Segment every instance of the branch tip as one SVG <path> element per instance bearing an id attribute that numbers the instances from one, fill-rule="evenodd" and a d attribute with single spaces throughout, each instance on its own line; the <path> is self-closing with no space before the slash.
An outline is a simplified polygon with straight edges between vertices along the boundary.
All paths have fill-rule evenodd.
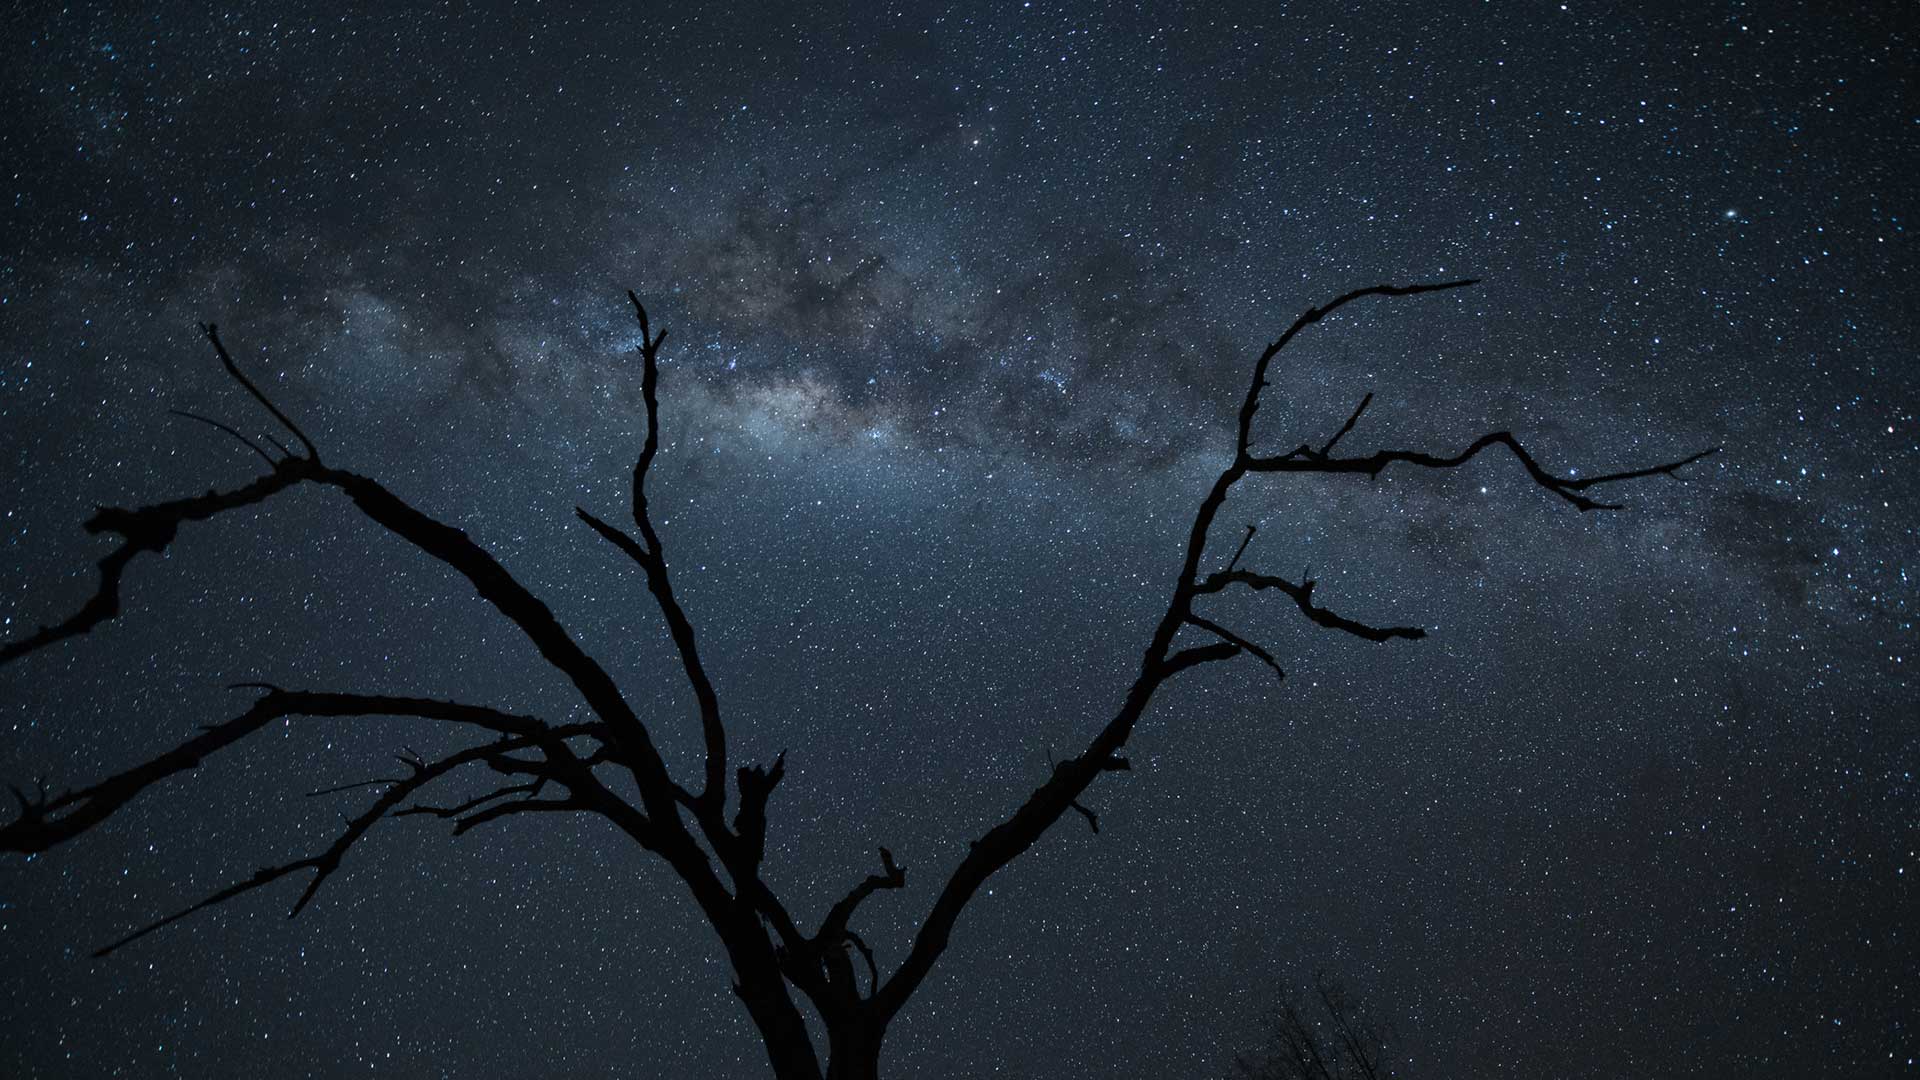
<path id="1" fill-rule="evenodd" d="M 214 348 L 229 376 L 244 389 L 305 447 L 307 461 L 318 464 L 319 460 L 317 449 L 311 439 L 263 392 L 243 373 L 220 339 L 216 324 L 210 322 L 201 325 L 205 335 Z"/>

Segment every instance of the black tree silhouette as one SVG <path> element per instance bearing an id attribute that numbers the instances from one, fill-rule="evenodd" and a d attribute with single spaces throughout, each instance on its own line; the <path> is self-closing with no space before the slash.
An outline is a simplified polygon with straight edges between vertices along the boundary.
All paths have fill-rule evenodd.
<path id="1" fill-rule="evenodd" d="M 1290 991 L 1261 1018 L 1267 1036 L 1266 1045 L 1253 1053 L 1236 1055 L 1233 1075 L 1241 1080 L 1382 1080 L 1396 1075 L 1386 1054 L 1388 1034 L 1342 984 L 1316 972 L 1312 996 L 1320 1005 L 1320 1018 L 1313 1017 L 1311 1004 L 1303 1008 L 1300 998 Z"/>
<path id="2" fill-rule="evenodd" d="M 1388 466 L 1452 469 L 1490 448 L 1505 447 L 1539 486 L 1582 511 L 1619 509 L 1586 493 L 1605 484 L 1677 472 L 1713 450 L 1652 467 L 1577 478 L 1550 473 L 1508 432 L 1486 434 L 1452 456 L 1389 449 L 1351 458 L 1334 452 L 1361 420 L 1369 395 L 1326 442 L 1272 455 L 1254 451 L 1254 421 L 1272 360 L 1303 329 L 1358 298 L 1410 296 L 1473 285 L 1472 281 L 1362 288 L 1304 313 L 1259 355 L 1239 414 L 1233 456 L 1199 504 L 1169 600 L 1119 708 L 1078 754 L 1055 763 L 1048 778 L 997 824 L 973 841 L 932 900 L 906 955 L 887 968 L 852 926 L 859 907 L 877 891 L 904 889 L 907 873 L 885 847 L 878 851 L 880 870 L 856 883 L 810 929 L 762 875 L 770 799 L 785 774 L 785 758 L 732 768 L 719 697 L 702 663 L 692 622 L 674 593 L 663 541 L 649 514 L 646 485 L 659 449 L 657 357 L 667 333 L 655 333 L 639 297 L 629 293 L 640 328 L 646 434 L 632 470 L 631 529 L 577 508 L 579 518 L 633 561 L 664 618 L 698 707 L 705 766 L 697 781 L 675 779 L 643 722 L 611 677 L 538 598 L 465 533 L 414 508 L 374 479 L 324 463 L 314 441 L 240 370 L 212 324 L 203 329 L 227 373 L 292 436 L 297 452 L 270 438 L 271 451 L 215 419 L 184 413 L 239 440 L 267 463 L 267 472 L 244 486 L 130 509 L 104 507 L 85 523 L 87 532 L 118 537 L 119 545 L 100 560 L 98 590 L 72 617 L 0 647 L 2 665 L 116 618 L 125 574 L 140 552 L 164 552 L 183 525 L 262 503 L 301 485 L 336 489 L 371 520 L 460 574 L 572 684 L 594 719 L 565 725 L 472 704 L 399 696 L 294 690 L 261 683 L 252 707 L 141 764 L 85 788 L 56 793 L 15 791 L 19 813 L 0 829 L 0 851 L 39 853 L 98 824 L 143 791 L 279 720 L 297 717 L 407 717 L 441 721 L 471 731 L 481 741 L 438 759 L 405 756 L 406 775 L 364 782 L 383 791 L 324 851 L 262 870 L 99 950 L 103 956 L 179 919 L 303 871 L 313 871 L 292 910 L 303 910 L 357 841 L 384 818 L 418 814 L 449 819 L 456 834 L 517 814 L 572 812 L 599 814 L 671 867 L 726 950 L 736 993 L 761 1033 L 774 1074 L 782 1078 L 875 1078 L 888 1025 L 934 969 L 970 900 L 995 873 L 1025 852 L 1070 810 L 1098 831 L 1098 817 L 1079 800 L 1101 775 L 1130 768 L 1123 749 L 1158 688 L 1186 670 L 1246 654 L 1281 674 L 1277 659 L 1249 637 L 1203 614 L 1201 600 L 1236 587 L 1279 591 L 1313 623 L 1373 642 L 1421 638 L 1418 627 L 1370 627 L 1317 604 L 1313 579 L 1295 581 L 1242 567 L 1255 531 L 1251 525 L 1223 568 L 1202 574 L 1214 522 L 1235 485 L 1253 473 L 1378 474 Z M 507 778 L 497 790 L 447 806 L 416 801 L 437 781 L 468 766 L 484 766 Z M 826 1037 L 824 1064 L 794 992 L 809 1002 Z"/>

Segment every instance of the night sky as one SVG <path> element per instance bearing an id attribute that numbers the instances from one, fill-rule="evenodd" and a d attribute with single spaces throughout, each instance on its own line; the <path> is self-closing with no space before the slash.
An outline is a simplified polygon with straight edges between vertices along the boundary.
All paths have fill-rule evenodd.
<path id="1" fill-rule="evenodd" d="M 1920 193 L 1920 46 L 1906 5 L 1591 4 L 1065 5 L 1036 2 L 882 8 L 372 5 L 17 5 L 0 32 L 0 617 L 10 638 L 75 609 L 111 543 L 79 528 L 96 504 L 134 505 L 247 483 L 259 459 L 171 407 L 270 431 L 199 335 L 206 320 L 336 465 L 371 474 L 491 549 L 610 668 L 677 768 L 698 772 L 694 706 L 641 577 L 572 513 L 620 514 L 644 424 L 630 287 L 666 329 L 653 509 L 743 763 L 790 751 L 772 811 L 768 879 L 813 920 L 891 848 L 910 876 L 856 919 L 884 966 L 895 962 L 965 843 L 1008 812 L 1117 707 L 1169 593 L 1194 507 L 1232 452 L 1233 418 L 1259 350 L 1303 310 L 1357 286 L 1482 277 L 1474 289 L 1351 304 L 1280 354 L 1256 429 L 1269 451 L 1327 438 L 1366 392 L 1375 402 L 1343 448 L 1457 451 L 1484 431 L 1513 430 L 1549 469 L 1607 472 L 1726 448 L 1682 475 L 1616 487 L 1626 511 L 1580 514 L 1493 452 L 1456 471 L 1245 480 L 1220 517 L 1217 565 L 1252 522 L 1248 565 L 1320 580 L 1317 600 L 1359 619 L 1427 627 L 1426 641 L 1376 644 L 1318 629 L 1271 595 L 1216 598 L 1208 610 L 1275 653 L 1287 679 L 1244 657 L 1166 686 L 1129 745 L 1135 767 L 1093 787 L 1100 835 L 1069 815 L 974 901 L 941 965 L 891 1029 L 885 1063 L 896 1077 L 1206 1077 L 1257 1041 L 1256 1015 L 1323 968 L 1392 1023 L 1403 1077 L 1920 1076 L 1916 474 L 1920 469 L 1912 219 Z M 766 1058 L 699 913 L 664 866 L 597 818 L 530 815 L 452 839 L 444 822 L 406 817 L 375 829 L 298 921 L 291 881 L 212 910 L 96 962 L 88 952 L 263 866 L 317 851 L 371 796 L 305 792 L 391 773 L 393 753 L 462 744 L 422 721 L 297 721 L 261 732 L 46 855 L 0 859 L 0 1075 L 762 1076 Z M 311 487 L 183 531 L 167 555 L 137 560 L 119 621 L 0 669 L 0 780 L 73 787 L 131 765 L 247 708 L 228 683 L 451 697 L 574 721 L 580 699 L 465 582 L 363 519 L 339 494 Z"/>

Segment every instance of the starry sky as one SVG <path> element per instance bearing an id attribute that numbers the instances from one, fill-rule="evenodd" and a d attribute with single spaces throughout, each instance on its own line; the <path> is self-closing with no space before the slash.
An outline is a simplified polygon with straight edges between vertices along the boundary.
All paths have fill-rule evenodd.
<path id="1" fill-rule="evenodd" d="M 888 1035 L 893 1075 L 1170 1078 L 1220 1075 L 1283 989 L 1326 969 L 1392 1023 L 1402 1076 L 1920 1075 L 1915 653 L 1918 315 L 1912 300 L 1920 112 L 1913 26 L 1901 4 L 1055 4 L 893 5 L 18 5 L 0 32 L 0 618 L 9 637 L 75 608 L 109 545 L 78 528 L 96 504 L 133 505 L 246 483 L 259 460 L 171 407 L 268 430 L 198 335 L 206 320 L 337 465 L 372 474 L 491 549 L 613 671 L 676 767 L 697 769 L 698 726 L 660 617 L 631 566 L 574 520 L 574 505 L 617 516 L 644 424 L 629 287 L 667 330 L 653 510 L 743 761 L 790 753 L 772 813 L 768 879 L 814 918 L 891 847 L 910 877 L 858 916 L 883 965 L 898 961 L 945 872 L 1116 708 L 1168 595 L 1194 507 L 1231 454 L 1233 417 L 1258 351 L 1305 308 L 1358 286 L 1478 276 L 1474 289 L 1348 306 L 1281 354 L 1257 424 L 1264 447 L 1324 439 L 1368 392 L 1375 402 L 1343 448 L 1456 451 L 1484 431 L 1513 430 L 1550 469 L 1615 470 L 1726 448 L 1682 475 L 1619 487 L 1626 511 L 1580 515 L 1492 453 L 1457 471 L 1248 479 L 1221 513 L 1220 544 L 1260 526 L 1246 564 L 1320 580 L 1319 601 L 1367 621 L 1426 626 L 1426 641 L 1375 644 L 1322 631 L 1266 597 L 1221 598 L 1213 613 L 1274 652 L 1288 678 L 1244 658 L 1166 686 L 1130 744 L 1135 768 L 1094 786 L 1099 836 L 1069 816 L 976 898 L 945 959 Z M 10 1076 L 757 1076 L 766 1060 L 698 913 L 663 866 L 599 821 L 534 814 L 460 837 L 411 817 L 377 829 L 296 922 L 293 883 L 205 913 L 99 962 L 88 951 L 261 867 L 319 849 L 368 795 L 303 793 L 387 773 L 399 748 L 450 749 L 456 736 L 410 721 L 275 725 L 47 855 L 0 862 L 0 1072 Z M 0 779 L 77 786 L 244 710 L 228 682 L 461 698 L 568 722 L 586 715 L 573 693 L 467 585 L 316 489 L 184 530 L 168 555 L 137 561 L 120 621 L 0 670 Z"/>

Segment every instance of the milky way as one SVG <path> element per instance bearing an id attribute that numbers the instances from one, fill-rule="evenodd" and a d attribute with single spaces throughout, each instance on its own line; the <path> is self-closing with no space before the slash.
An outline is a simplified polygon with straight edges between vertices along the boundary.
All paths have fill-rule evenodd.
<path id="1" fill-rule="evenodd" d="M 1578 514 L 1493 454 L 1455 471 L 1247 481 L 1222 513 L 1219 544 L 1259 527 L 1248 561 L 1318 579 L 1321 603 L 1431 636 L 1380 644 L 1330 636 L 1262 596 L 1221 603 L 1217 617 L 1265 643 L 1287 671 L 1218 664 L 1165 689 L 1130 745 L 1136 768 L 1095 786 L 1100 834 L 1065 819 L 971 906 L 946 959 L 888 1036 L 895 1076 L 1185 1077 L 1221 1074 L 1283 991 L 1324 968 L 1393 1024 L 1400 1076 L 1901 1075 L 1914 1071 L 1919 723 L 1913 684 L 1916 552 L 1915 39 L 1899 6 L 1688 5 L 1681 15 L 1570 5 L 902 5 L 886 9 L 522 5 L 490 14 L 260 3 L 233 9 L 24 6 L 0 32 L 1 621 L 9 638 L 65 614 L 88 595 L 105 544 L 79 528 L 96 504 L 132 505 L 247 482 L 259 460 L 171 407 L 266 431 L 199 337 L 208 320 L 335 463 L 371 474 L 489 547 L 609 665 L 677 768 L 697 768 L 698 726 L 644 585 L 572 513 L 620 510 L 643 421 L 629 288 L 667 329 L 654 511 L 745 761 L 788 750 L 767 871 L 796 908 L 818 912 L 894 850 L 911 884 L 864 907 L 865 939 L 897 963 L 944 873 L 1118 705 L 1170 588 L 1193 509 L 1232 451 L 1232 420 L 1259 349 L 1304 309 L 1360 285 L 1477 277 L 1474 289 L 1349 306 L 1280 355 L 1256 432 L 1269 451 L 1327 438 L 1366 393 L 1374 404 L 1343 446 L 1456 452 L 1484 431 L 1513 430 L 1550 469 L 1609 471 L 1725 448 L 1682 474 L 1618 488 L 1625 511 Z M 411 817 L 377 830 L 297 921 L 291 885 L 204 913 L 100 962 L 89 951 L 232 880 L 322 846 L 367 793 L 303 793 L 384 774 L 395 751 L 456 745 L 417 723 L 326 722 L 265 731 L 49 854 L 0 862 L 0 1072 L 9 1075 L 755 1076 L 766 1058 L 694 906 L 659 863 L 597 822 L 538 815 L 457 838 Z M 585 706 L 467 586 L 315 491 L 184 531 L 167 556 L 137 562 L 119 621 L 0 670 L 0 780 L 84 784 L 245 709 L 229 682 L 461 697 L 567 721 Z"/>

